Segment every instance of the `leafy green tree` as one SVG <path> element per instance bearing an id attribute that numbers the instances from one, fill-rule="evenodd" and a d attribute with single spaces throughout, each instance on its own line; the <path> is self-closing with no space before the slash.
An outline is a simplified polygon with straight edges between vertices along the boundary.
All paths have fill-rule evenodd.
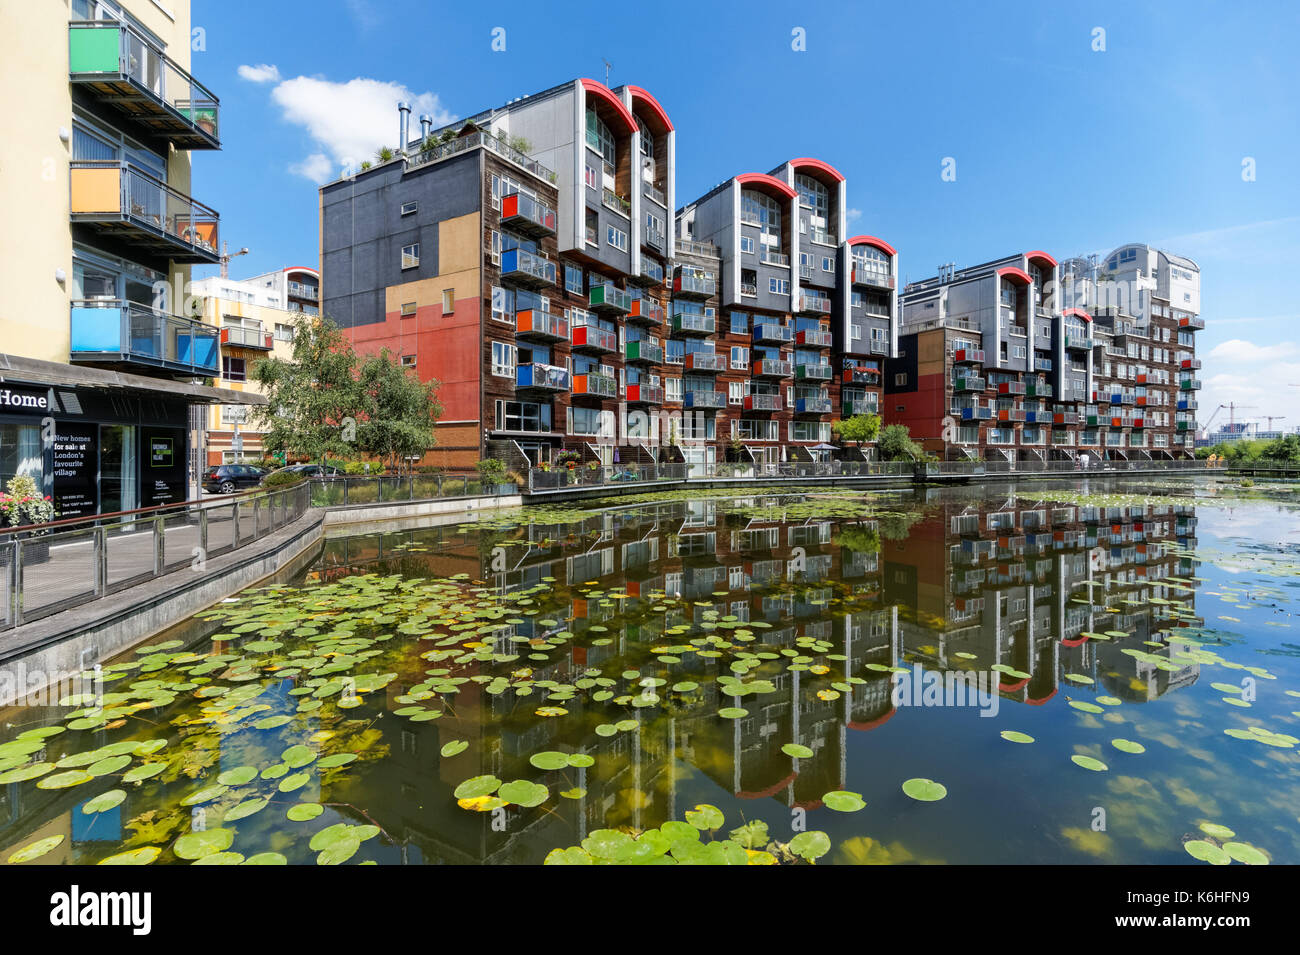
<path id="1" fill-rule="evenodd" d="M 876 440 L 881 430 L 881 420 L 878 414 L 858 414 L 846 419 L 834 422 L 831 427 L 833 432 L 838 436 L 841 441 L 854 441 L 859 447 L 864 443 Z"/>
<path id="2" fill-rule="evenodd" d="M 437 399 L 438 381 L 423 382 L 394 359 L 386 348 L 362 362 L 359 373 L 360 406 L 358 410 L 357 444 L 360 450 L 379 459 L 390 469 L 400 470 L 407 458 L 421 456 L 436 443 L 434 427 L 443 410 Z"/>
<path id="3" fill-rule="evenodd" d="M 876 443 L 881 455 L 884 460 L 908 459 L 917 460 L 923 458 L 924 452 L 920 445 L 910 438 L 910 432 L 907 426 L 899 424 L 893 424 L 883 428 Z"/>
<path id="4" fill-rule="evenodd" d="M 268 405 L 253 407 L 251 416 L 254 426 L 264 434 L 263 445 L 272 452 L 299 453 L 324 464 L 327 455 L 346 459 L 357 454 L 356 430 L 362 399 L 356 375 L 357 359 L 351 346 L 337 325 L 324 317 L 302 314 L 295 320 L 292 358 L 269 357 L 254 364 L 251 378 L 268 398 Z"/>

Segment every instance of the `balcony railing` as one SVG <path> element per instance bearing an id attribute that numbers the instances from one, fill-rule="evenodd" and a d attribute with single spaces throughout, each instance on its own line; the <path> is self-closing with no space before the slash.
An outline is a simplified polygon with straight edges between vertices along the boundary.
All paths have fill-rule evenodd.
<path id="1" fill-rule="evenodd" d="M 1026 391 L 1026 383 L 1018 381 L 1013 381 L 1009 382 L 1001 382 L 997 384 L 997 390 L 999 394 L 1008 395 L 1025 395 Z"/>
<path id="2" fill-rule="evenodd" d="M 1180 397 L 1177 403 L 1177 411 L 1191 411 L 1198 410 L 1199 404 L 1195 398 L 1189 397 Z"/>
<path id="3" fill-rule="evenodd" d="M 1054 390 L 1052 385 L 1045 383 L 1031 382 L 1026 384 L 1026 395 L 1030 397 L 1053 397 Z"/>
<path id="4" fill-rule="evenodd" d="M 579 350 L 611 353 L 617 351 L 617 336 L 615 332 L 592 325 L 571 326 L 570 334 L 573 350 Z"/>
<path id="5" fill-rule="evenodd" d="M 662 326 L 664 321 L 665 313 L 662 305 L 652 299 L 642 298 L 632 301 L 626 320 L 630 323 L 651 326 Z"/>
<path id="6" fill-rule="evenodd" d="M 630 311 L 634 300 L 630 292 L 607 282 L 591 287 L 589 291 L 589 307 L 594 311 L 625 314 Z"/>
<path id="7" fill-rule="evenodd" d="M 1038 358 L 1034 358 L 1034 370 L 1042 372 L 1052 372 L 1052 362 L 1050 359 Z"/>
<path id="8" fill-rule="evenodd" d="M 245 348 L 270 351 L 273 347 L 274 339 L 272 334 L 266 331 L 260 326 L 253 327 L 230 325 L 223 325 L 220 330 L 220 340 L 222 344 Z"/>
<path id="9" fill-rule="evenodd" d="M 648 340 L 635 340 L 626 342 L 625 351 L 625 359 L 629 362 L 653 364 L 661 364 L 665 361 L 663 347 L 656 342 Z"/>
<path id="10" fill-rule="evenodd" d="M 1205 329 L 1205 321 L 1198 317 L 1183 317 L 1178 319 L 1178 326 L 1180 329 L 1201 330 Z"/>
<path id="11" fill-rule="evenodd" d="M 852 272 L 851 283 L 893 289 L 896 284 L 896 278 L 886 270 L 871 269 L 854 266 Z"/>
<path id="12" fill-rule="evenodd" d="M 807 398 L 796 398 L 794 413 L 799 414 L 810 414 L 819 415 L 832 413 L 832 400 L 828 397 L 809 397 Z"/>
<path id="13" fill-rule="evenodd" d="M 886 355 L 888 352 L 888 342 L 880 340 L 874 339 L 869 343 L 869 352 L 872 354 Z"/>
<path id="14" fill-rule="evenodd" d="M 574 396 L 586 395 L 604 398 L 614 398 L 617 393 L 617 384 L 614 377 L 602 374 L 588 373 L 574 375 L 572 392 Z"/>
<path id="15" fill-rule="evenodd" d="M 754 325 L 752 336 L 754 342 L 785 343 L 792 343 L 794 338 L 793 329 L 787 326 L 769 322 L 759 322 Z"/>
<path id="16" fill-rule="evenodd" d="M 830 364 L 822 362 L 823 363 L 800 363 L 795 365 L 795 378 L 801 380 L 830 380 L 832 376 L 832 370 Z"/>
<path id="17" fill-rule="evenodd" d="M 707 335 L 713 335 L 716 331 L 716 317 L 712 315 L 706 315 L 694 313 L 679 313 L 673 315 L 672 326 L 674 334 Z"/>
<path id="18" fill-rule="evenodd" d="M 726 394 L 720 391 L 712 390 L 691 390 L 684 393 L 683 407 L 687 409 L 720 409 L 726 406 Z"/>
<path id="19" fill-rule="evenodd" d="M 830 348 L 832 344 L 832 332 L 824 330 L 802 330 L 796 332 L 796 343 L 809 348 Z"/>
<path id="20" fill-rule="evenodd" d="M 642 186 L 644 195 L 652 199 L 662 206 L 666 208 L 667 200 L 664 191 L 649 182 L 643 181 Z"/>
<path id="21" fill-rule="evenodd" d="M 180 262 L 195 263 L 217 263 L 219 259 L 219 216 L 215 211 L 126 162 L 114 160 L 73 160 L 70 165 L 70 209 L 72 221 L 86 224 L 125 243 Z"/>
<path id="22" fill-rule="evenodd" d="M 745 397 L 743 406 L 746 411 L 763 412 L 780 412 L 783 408 L 783 399 L 777 395 L 752 394 Z"/>
<path id="23" fill-rule="evenodd" d="M 86 87 L 108 104 L 128 115 L 138 126 L 164 138 L 182 150 L 219 149 L 219 99 L 134 28 L 119 20 L 75 21 L 69 24 L 69 74 L 71 83 Z"/>
<path id="24" fill-rule="evenodd" d="M 550 341 L 566 340 L 569 336 L 569 322 L 562 316 L 537 309 L 524 309 L 516 312 L 516 334 L 519 338 Z"/>
<path id="25" fill-rule="evenodd" d="M 752 362 L 752 373 L 754 377 L 791 377 L 793 373 L 793 363 L 785 360 L 771 359 L 760 359 Z"/>
<path id="26" fill-rule="evenodd" d="M 542 287 L 556 284 L 556 264 L 545 257 L 522 249 L 507 249 L 501 253 L 501 280 L 528 287 Z"/>
<path id="27" fill-rule="evenodd" d="M 1190 359 L 1182 359 L 1180 362 L 1180 368 L 1186 370 L 1198 370 L 1202 368 L 1202 361 L 1199 359 L 1192 358 Z"/>
<path id="28" fill-rule="evenodd" d="M 848 367 L 843 369 L 841 379 L 844 384 L 855 385 L 872 385 L 879 384 L 881 375 L 880 371 L 874 368 L 858 367 Z"/>
<path id="29" fill-rule="evenodd" d="M 74 363 L 103 364 L 108 363 L 139 366 L 192 375 L 211 376 L 219 371 L 218 328 L 124 300 L 96 299 L 72 301 L 70 313 L 70 361 Z"/>
<path id="30" fill-rule="evenodd" d="M 982 350 L 970 349 L 956 349 L 954 352 L 954 363 L 984 364 L 985 360 L 985 352 Z"/>
<path id="31" fill-rule="evenodd" d="M 971 376 L 955 378 L 954 387 L 954 392 L 981 392 L 985 390 L 987 386 L 986 378 L 981 377 Z"/>
<path id="32" fill-rule="evenodd" d="M 287 294 L 291 297 L 303 298 L 315 301 L 319 299 L 319 289 L 315 286 L 309 285 L 302 283 L 291 281 L 287 283 Z"/>
<path id="33" fill-rule="evenodd" d="M 878 402 L 869 402 L 863 399 L 846 399 L 842 401 L 844 415 L 849 416 L 879 414 L 879 406 Z"/>
<path id="34" fill-rule="evenodd" d="M 796 311 L 801 313 L 818 314 L 829 314 L 832 309 L 831 301 L 828 297 L 801 291 L 797 298 Z"/>
<path id="35" fill-rule="evenodd" d="M 637 403 L 662 405 L 665 398 L 664 390 L 661 386 L 641 383 L 627 385 L 626 399 L 628 403 Z"/>
<path id="36" fill-rule="evenodd" d="M 684 364 L 684 370 L 703 373 L 721 373 L 727 371 L 728 359 L 727 354 L 721 354 L 698 351 L 686 354 Z"/>
<path id="37" fill-rule="evenodd" d="M 766 264 L 781 267 L 789 267 L 790 263 L 790 257 L 786 254 L 765 250 L 760 253 L 760 261 Z"/>
<path id="38" fill-rule="evenodd" d="M 548 392 L 561 392 L 568 391 L 570 386 L 570 375 L 566 368 L 539 363 L 518 365 L 516 379 L 516 389 L 521 390 L 532 390 Z"/>
<path id="39" fill-rule="evenodd" d="M 501 200 L 501 224 L 515 231 L 534 236 L 553 235 L 556 229 L 556 211 L 532 197 L 519 193 L 504 196 Z"/>
<path id="40" fill-rule="evenodd" d="M 541 179 L 553 184 L 558 180 L 555 172 L 531 159 L 526 155 L 491 133 L 481 131 L 465 136 L 461 136 L 443 143 L 439 143 L 421 151 L 407 160 L 408 166 L 417 166 L 446 159 L 480 147 L 486 148 Z"/>
<path id="41" fill-rule="evenodd" d="M 630 201 L 607 188 L 602 188 L 602 204 L 606 207 L 619 214 L 630 218 L 631 212 L 631 205 Z"/>
<path id="42" fill-rule="evenodd" d="M 994 413 L 992 407 L 982 406 L 974 406 L 972 407 L 964 407 L 959 409 L 961 420 L 991 420 Z"/>
<path id="43" fill-rule="evenodd" d="M 1202 386 L 1199 379 L 1189 378 L 1180 380 L 1179 384 L 1179 388 L 1184 391 L 1199 390 Z"/>
<path id="44" fill-rule="evenodd" d="M 1067 334 L 1064 338 L 1064 345 L 1066 349 L 1083 350 L 1090 350 L 1094 347 L 1095 342 L 1091 337 L 1087 337 Z"/>
<path id="45" fill-rule="evenodd" d="M 716 294 L 716 277 L 713 272 L 687 267 L 678 267 L 674 276 L 672 288 L 675 296 L 706 299 Z"/>

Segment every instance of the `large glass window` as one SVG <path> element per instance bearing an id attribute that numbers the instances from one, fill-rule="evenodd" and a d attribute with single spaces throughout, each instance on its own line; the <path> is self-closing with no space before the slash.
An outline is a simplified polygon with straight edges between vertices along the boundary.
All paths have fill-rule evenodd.
<path id="1" fill-rule="evenodd" d="M 741 199 L 741 208 L 742 222 L 760 227 L 762 235 L 762 244 L 767 251 L 779 252 L 781 247 L 781 206 L 777 200 L 763 193 L 752 190 L 742 190 Z"/>
<path id="2" fill-rule="evenodd" d="M 611 165 L 616 165 L 615 141 L 607 125 L 599 118 L 594 109 L 589 107 L 586 112 L 586 144 L 601 154 L 605 161 Z"/>
<path id="3" fill-rule="evenodd" d="M 40 438 L 40 425 L 0 424 L 0 488 L 16 475 L 27 475 L 32 477 L 40 488 L 43 483 L 43 457 Z"/>

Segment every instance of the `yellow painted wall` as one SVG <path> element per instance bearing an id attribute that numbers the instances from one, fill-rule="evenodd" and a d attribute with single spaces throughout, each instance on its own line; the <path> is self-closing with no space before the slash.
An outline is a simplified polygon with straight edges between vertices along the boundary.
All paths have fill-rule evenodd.
<path id="1" fill-rule="evenodd" d="M 70 160 L 71 156 L 72 98 L 68 75 L 68 24 L 71 5 L 65 0 L 26 0 L 0 3 L 0 85 L 4 92 L 4 120 L 0 140 L 0 352 L 65 363 L 69 356 L 69 304 L 71 296 L 72 257 Z M 191 69 L 190 0 L 124 0 L 123 6 L 167 44 L 167 54 L 187 71 Z M 172 150 L 167 164 L 170 184 L 188 195 L 191 191 L 190 154 Z M 173 280 L 189 281 L 190 266 L 172 265 L 167 271 Z M 59 138 L 61 128 L 70 136 L 66 144 Z M 59 268 L 66 274 L 62 284 L 55 277 Z M 105 185 L 96 182 L 95 193 Z"/>
<path id="2" fill-rule="evenodd" d="M 299 313 L 295 311 L 223 299 L 209 296 L 202 299 L 201 320 L 219 327 L 224 324 L 224 316 L 228 315 L 260 321 L 266 333 L 273 334 L 276 323 L 292 325 Z M 292 342 L 274 340 L 271 352 L 221 345 L 221 354 L 247 358 L 247 371 L 251 374 L 252 366 L 258 358 L 271 357 L 286 359 L 292 358 Z M 221 405 L 211 405 L 208 410 L 208 431 L 231 432 L 232 426 L 221 422 Z M 236 391 L 263 392 L 254 382 L 238 382 L 217 378 L 215 384 L 220 387 Z M 250 425 L 241 425 L 241 430 L 256 430 Z"/>

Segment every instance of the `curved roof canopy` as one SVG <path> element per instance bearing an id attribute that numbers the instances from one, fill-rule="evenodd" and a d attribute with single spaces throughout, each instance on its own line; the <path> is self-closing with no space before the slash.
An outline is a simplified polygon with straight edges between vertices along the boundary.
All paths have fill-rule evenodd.
<path id="1" fill-rule="evenodd" d="M 864 245 L 872 246 L 891 256 L 896 256 L 896 249 L 883 240 L 873 236 L 865 235 L 859 235 L 848 239 L 849 246 Z"/>
<path id="2" fill-rule="evenodd" d="M 674 127 L 666 112 L 657 100 L 647 91 L 639 86 L 627 85 L 627 89 L 631 96 L 634 106 L 641 105 L 645 107 L 645 111 L 656 122 L 647 122 L 647 125 L 659 133 L 665 133 L 673 131 Z"/>
<path id="3" fill-rule="evenodd" d="M 1028 285 L 1032 284 L 1032 279 L 1028 273 L 1023 270 L 1016 267 L 1009 266 L 998 269 L 997 274 L 1001 277 L 1023 284 Z"/>
<path id="4" fill-rule="evenodd" d="M 838 183 L 844 181 L 845 177 L 831 165 L 819 159 L 808 157 L 802 157 L 789 160 L 788 164 L 794 169 L 798 170 L 813 171 L 820 173 L 822 178 L 829 178 Z"/>
<path id="5" fill-rule="evenodd" d="M 604 103 L 608 108 L 607 112 L 611 112 L 621 120 L 629 134 L 636 132 L 638 128 L 634 117 L 621 100 L 614 93 L 601 83 L 591 79 L 584 78 L 580 80 L 589 98 L 594 97 L 598 103 Z"/>
<path id="6" fill-rule="evenodd" d="M 1045 264 L 1053 268 L 1057 266 L 1057 260 L 1046 252 L 1039 250 L 1026 252 L 1026 257 L 1029 262 L 1034 263 Z"/>
<path id="7" fill-rule="evenodd" d="M 788 199 L 794 199 L 798 196 L 796 190 L 785 182 L 770 175 L 759 173 L 745 173 L 736 176 L 735 180 L 742 185 L 757 188 L 761 191 L 773 193 Z"/>

